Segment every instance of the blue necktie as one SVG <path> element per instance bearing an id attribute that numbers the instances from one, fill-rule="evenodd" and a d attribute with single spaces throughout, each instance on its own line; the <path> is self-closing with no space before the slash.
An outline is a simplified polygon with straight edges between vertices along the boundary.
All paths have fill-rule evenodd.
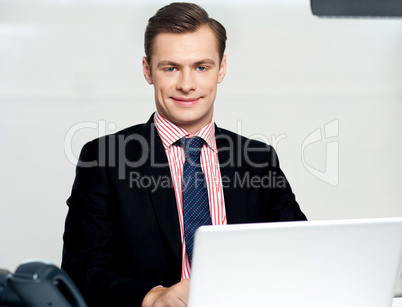
<path id="1" fill-rule="evenodd" d="M 184 138 L 178 141 L 184 149 L 185 157 L 185 162 L 183 168 L 183 208 L 184 230 L 184 234 L 188 255 L 191 264 L 194 241 L 194 236 L 196 229 L 203 225 L 211 225 L 211 220 L 206 180 L 201 168 L 200 159 L 201 149 L 204 143 L 203 139 L 199 137 L 194 137 L 188 139 Z"/>

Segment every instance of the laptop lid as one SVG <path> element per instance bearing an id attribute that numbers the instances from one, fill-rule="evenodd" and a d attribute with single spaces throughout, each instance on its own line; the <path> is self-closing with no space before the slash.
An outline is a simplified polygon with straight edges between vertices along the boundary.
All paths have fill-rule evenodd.
<path id="1" fill-rule="evenodd" d="M 311 307 L 333 306 L 352 307 L 378 307 L 391 306 L 402 255 L 402 218 L 383 218 L 375 219 L 267 223 L 218 226 L 203 226 L 196 232 L 188 307 L 236 306 Z"/>

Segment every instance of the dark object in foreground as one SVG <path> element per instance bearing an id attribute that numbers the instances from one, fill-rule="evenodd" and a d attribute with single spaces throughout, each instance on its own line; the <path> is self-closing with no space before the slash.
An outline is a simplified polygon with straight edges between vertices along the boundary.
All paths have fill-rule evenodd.
<path id="1" fill-rule="evenodd" d="M 66 273 L 52 264 L 41 262 L 27 262 L 18 267 L 14 275 L 6 270 L 0 269 L 0 306 L 29 307 L 43 307 L 47 306 L 70 307 L 85 307 L 87 306 L 78 290 Z"/>

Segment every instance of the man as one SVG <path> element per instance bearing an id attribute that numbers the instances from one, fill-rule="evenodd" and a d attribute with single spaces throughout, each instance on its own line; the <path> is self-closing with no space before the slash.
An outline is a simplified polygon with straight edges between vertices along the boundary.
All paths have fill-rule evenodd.
<path id="1" fill-rule="evenodd" d="M 198 5 L 187 3 L 173 3 L 162 8 L 149 21 L 145 35 L 145 54 L 143 61 L 143 71 L 146 81 L 154 86 L 156 111 L 148 122 L 87 143 L 82 151 L 71 196 L 68 200 L 69 211 L 66 220 L 62 266 L 75 282 L 90 306 L 186 306 L 190 279 L 192 240 L 188 226 L 194 212 L 202 211 L 206 219 L 202 224 L 213 224 L 289 221 L 305 219 L 281 170 L 274 149 L 264 143 L 250 140 L 218 127 L 213 123 L 213 108 L 218 84 L 224 79 L 227 65 L 225 54 L 226 31 L 223 26 L 212 18 Z M 197 163 L 190 163 L 191 150 L 198 151 Z M 191 140 L 198 140 L 199 149 L 190 149 Z M 191 167 L 200 177 L 191 181 Z"/>

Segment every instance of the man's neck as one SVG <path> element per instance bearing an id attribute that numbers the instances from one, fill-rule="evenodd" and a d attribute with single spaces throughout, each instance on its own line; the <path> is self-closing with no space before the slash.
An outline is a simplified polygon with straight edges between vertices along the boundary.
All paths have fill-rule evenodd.
<path id="1" fill-rule="evenodd" d="M 156 112 L 157 114 L 165 120 L 174 125 L 186 131 L 188 134 L 193 135 L 195 134 L 208 125 L 215 120 L 214 119 L 214 118 L 211 119 L 201 123 L 195 124 L 187 123 L 189 124 L 183 123 L 176 123 L 171 121 L 162 115 L 157 111 Z"/>

